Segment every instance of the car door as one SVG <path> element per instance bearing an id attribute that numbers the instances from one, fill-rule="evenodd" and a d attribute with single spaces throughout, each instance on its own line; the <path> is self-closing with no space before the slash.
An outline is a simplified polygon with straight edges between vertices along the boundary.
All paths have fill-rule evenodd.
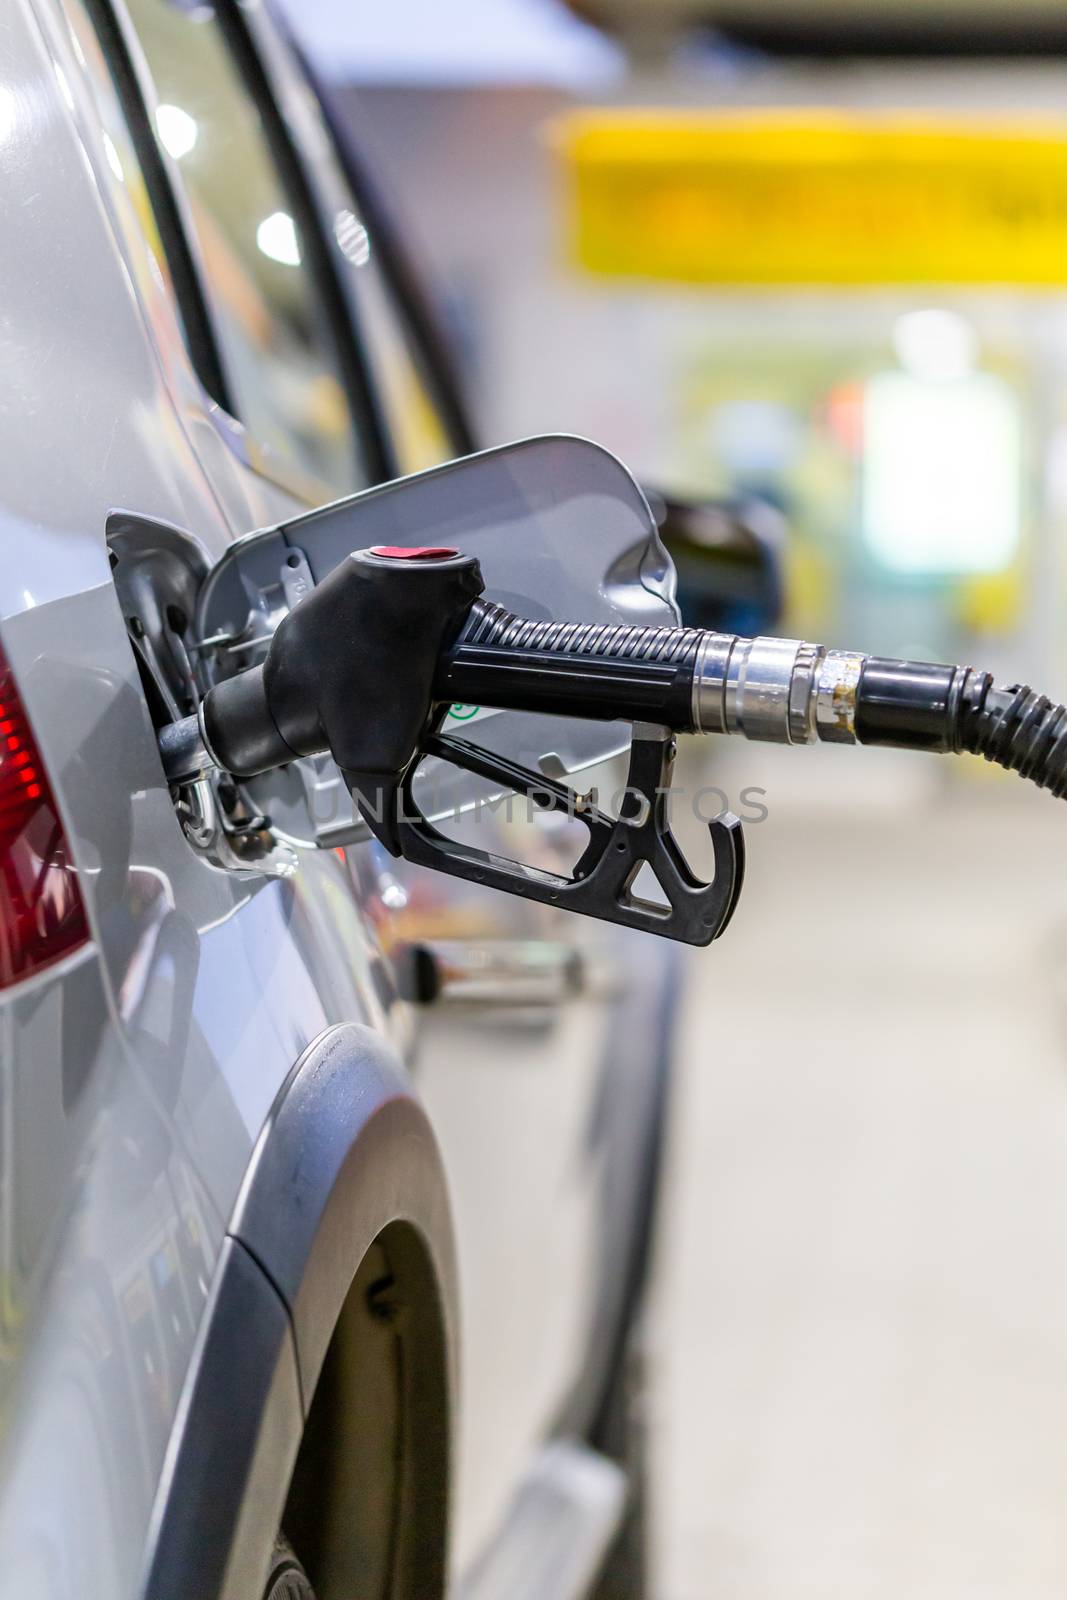
<path id="1" fill-rule="evenodd" d="M 138 225 L 150 214 L 185 316 L 174 387 L 195 434 L 205 473 L 236 535 L 305 505 L 448 454 L 451 441 L 357 204 L 334 157 L 318 107 L 279 36 L 256 8 L 177 6 L 170 0 L 129 0 L 120 9 L 91 0 L 96 37 L 103 38 L 121 129 L 144 181 Z M 540 1009 L 532 1020 L 522 995 L 499 995 L 487 1014 L 426 1014 L 417 1057 L 418 1081 L 443 1143 L 455 1201 L 464 1315 L 459 1558 L 469 1556 L 489 1535 L 535 1447 L 563 1405 L 582 1363 L 596 1288 L 598 1173 L 588 1143 L 603 1052 L 603 1008 L 593 1000 Z M 556 949 L 562 934 L 513 902 L 393 866 L 370 846 L 355 846 L 355 872 L 380 888 L 378 933 L 387 945 L 437 933 L 500 946 L 520 936 Z M 366 968 L 366 936 L 353 909 L 339 918 L 327 889 L 339 863 L 302 856 L 296 879 L 309 903 L 309 941 L 336 992 Z M 241 1104 L 246 1123 L 266 1108 L 253 1095 Z M 555 848 L 539 835 L 530 848 Z M 284 1011 L 285 987 L 273 991 Z"/>

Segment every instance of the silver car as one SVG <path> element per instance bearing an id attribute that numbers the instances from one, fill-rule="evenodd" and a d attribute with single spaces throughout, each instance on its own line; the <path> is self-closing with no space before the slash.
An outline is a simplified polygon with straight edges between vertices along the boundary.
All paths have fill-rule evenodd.
<path id="1" fill-rule="evenodd" d="M 171 791 L 163 777 L 157 731 L 194 708 L 205 665 L 236 645 L 198 629 L 205 582 L 244 534 L 465 452 L 470 444 L 426 333 L 323 106 L 279 28 L 259 5 L 197 0 L 3 0 L 0 139 L 3 408 L 0 719 L 0 877 L 2 1477 L 0 1481 L 0 1595 L 26 1600 L 262 1600 L 263 1596 L 550 1597 L 641 1594 L 639 1386 L 635 1348 L 666 1081 L 675 972 L 671 949 L 416 870 L 310 815 L 330 773 L 310 762 L 270 799 L 218 785 Z M 517 823 L 528 854 L 566 851 L 566 831 Z M 412 951 L 434 980 L 412 981 Z"/>

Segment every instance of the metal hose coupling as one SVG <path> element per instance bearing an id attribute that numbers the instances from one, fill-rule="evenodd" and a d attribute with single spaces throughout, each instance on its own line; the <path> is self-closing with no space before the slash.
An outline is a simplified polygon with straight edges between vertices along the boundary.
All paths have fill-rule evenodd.
<path id="1" fill-rule="evenodd" d="M 715 633 L 703 634 L 694 665 L 692 693 L 692 724 L 699 733 L 738 733 L 749 739 L 789 744 L 810 744 L 818 741 L 857 743 L 856 718 L 858 686 L 866 658 L 862 653 L 830 649 L 803 641 L 764 636 L 751 638 Z"/>

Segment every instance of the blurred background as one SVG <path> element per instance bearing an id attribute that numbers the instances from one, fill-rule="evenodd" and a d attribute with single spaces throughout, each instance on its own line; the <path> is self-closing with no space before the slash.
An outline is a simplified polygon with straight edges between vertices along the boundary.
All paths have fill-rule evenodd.
<path id="1" fill-rule="evenodd" d="M 291 22 L 347 123 L 442 318 L 478 446 L 546 430 L 587 434 L 621 455 L 648 489 L 678 561 L 686 620 L 923 658 L 974 661 L 1012 680 L 1067 685 L 1067 15 L 1051 0 L 581 0 L 390 0 L 290 0 Z M 1062 829 L 1052 803 L 970 760 L 947 763 L 883 752 L 797 752 L 717 747 L 683 781 L 762 790 L 766 819 L 749 826 L 749 890 L 727 938 L 692 961 L 653 1322 L 657 1594 L 664 1598 L 1061 1596 L 1067 1565 L 1067 922 L 1061 889 Z M 442 453 L 412 406 L 409 470 Z"/>

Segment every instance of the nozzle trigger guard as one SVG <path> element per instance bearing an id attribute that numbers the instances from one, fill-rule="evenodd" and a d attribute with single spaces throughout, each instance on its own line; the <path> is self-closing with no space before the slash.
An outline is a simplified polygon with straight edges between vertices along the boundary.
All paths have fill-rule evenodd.
<path id="1" fill-rule="evenodd" d="M 695 876 L 670 830 L 669 793 L 676 746 L 672 732 L 657 725 L 637 724 L 634 728 L 626 790 L 619 817 L 611 819 L 563 785 L 488 752 L 463 739 L 433 731 L 424 738 L 418 755 L 387 795 L 376 784 L 374 812 L 381 819 L 383 799 L 390 815 L 385 827 L 364 811 L 372 828 L 389 848 L 411 862 L 530 899 L 696 946 L 705 946 L 724 931 L 737 904 L 744 874 L 744 843 L 740 820 L 728 811 L 709 823 L 716 871 L 710 884 Z M 588 829 L 589 841 L 570 878 L 501 857 L 446 837 L 419 811 L 412 792 L 415 769 L 429 754 L 530 798 L 538 807 L 575 816 Z M 645 900 L 633 891 L 643 865 L 648 864 L 668 904 Z M 358 803 L 360 788 L 356 774 L 346 774 Z"/>

